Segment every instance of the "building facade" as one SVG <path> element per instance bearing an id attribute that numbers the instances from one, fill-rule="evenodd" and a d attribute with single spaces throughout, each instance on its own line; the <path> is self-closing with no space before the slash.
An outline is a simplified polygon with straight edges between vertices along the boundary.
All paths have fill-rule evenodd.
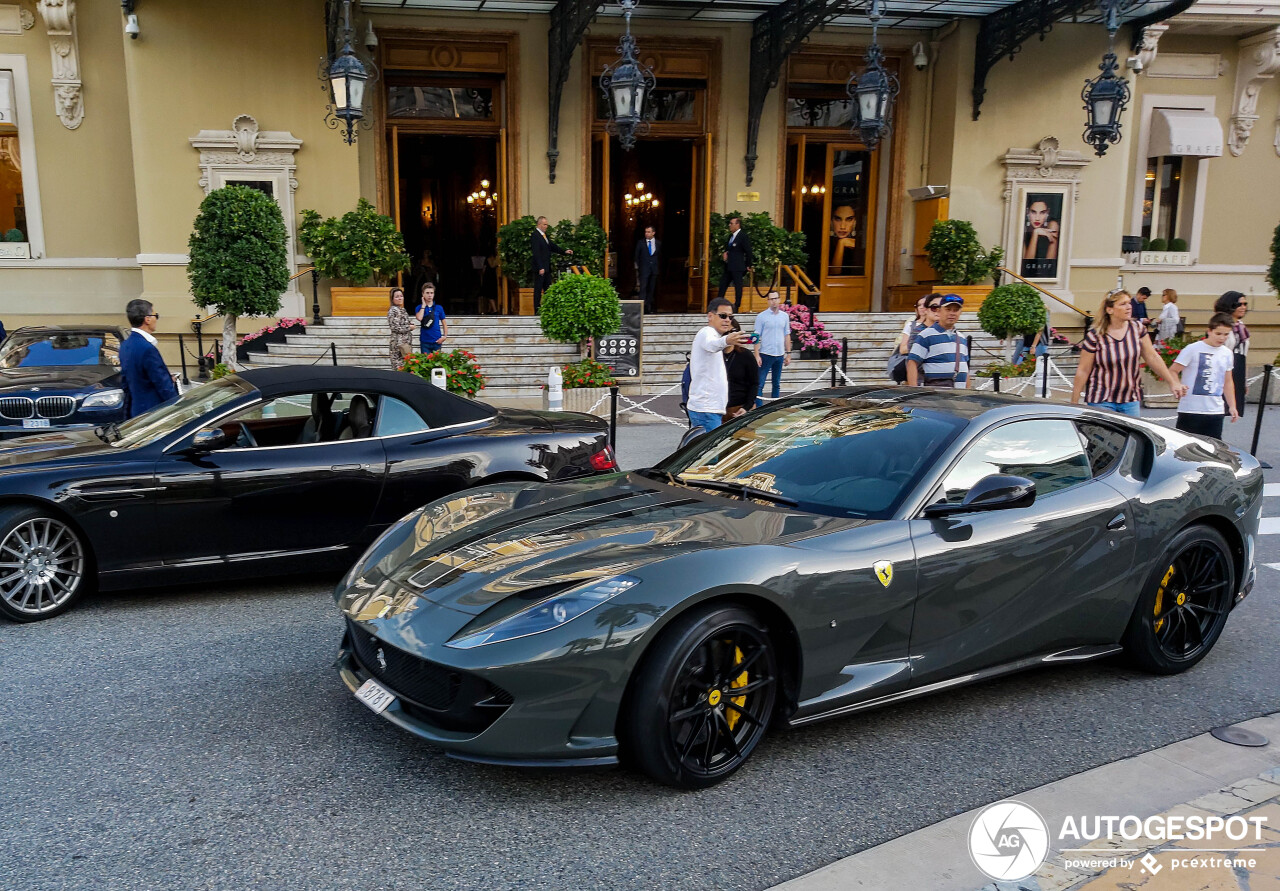
<path id="1" fill-rule="evenodd" d="M 809 275 L 821 289 L 823 311 L 885 311 L 909 305 L 912 285 L 932 277 L 919 248 L 929 223 L 941 216 L 972 221 L 984 243 L 1004 247 L 1009 268 L 1063 299 L 1052 307 L 1065 323 L 1115 285 L 1175 288 L 1194 309 L 1229 288 L 1260 296 L 1254 315 L 1265 324 L 1276 308 L 1265 280 L 1280 182 L 1280 0 L 1135 3 L 1114 43 L 1132 91 L 1120 142 L 1099 158 L 1083 142 L 1082 85 L 1096 73 L 1109 39 L 1093 4 L 1053 0 L 886 3 L 878 40 L 901 84 L 891 135 L 872 149 L 851 134 L 846 79 L 861 69 L 871 34 L 863 3 L 838 12 L 807 2 L 642 0 L 632 24 L 642 59 L 657 75 L 651 129 L 627 152 L 609 135 L 598 75 L 615 58 L 623 21 L 612 4 L 541 0 L 365 0 L 355 8 L 354 35 L 379 66 L 355 146 L 326 124 L 328 87 L 318 76 L 332 45 L 333 0 L 135 0 L 136 37 L 118 5 L 70 0 L 0 0 L 0 233 L 0 318 L 10 329 L 35 322 L 121 322 L 124 303 L 141 295 L 159 308 L 167 358 L 177 365 L 176 338 L 201 311 L 190 299 L 185 270 L 187 243 L 200 200 L 214 187 L 243 181 L 274 195 L 285 215 L 295 272 L 308 266 L 295 241 L 301 209 L 339 216 L 364 196 L 396 220 L 416 261 L 428 250 L 448 305 L 458 312 L 484 310 L 485 267 L 500 223 L 528 213 L 569 220 L 591 212 L 607 227 L 620 292 L 635 287 L 631 257 L 645 225 L 654 225 L 663 244 L 658 311 L 700 311 L 708 290 L 710 212 L 765 212 L 806 237 Z M 287 291 L 282 316 L 311 315 L 311 278 L 303 274 Z M 1137 236 L 1164 250 L 1125 251 L 1124 236 Z M 329 312 L 328 282 L 320 282 L 320 313 Z"/>

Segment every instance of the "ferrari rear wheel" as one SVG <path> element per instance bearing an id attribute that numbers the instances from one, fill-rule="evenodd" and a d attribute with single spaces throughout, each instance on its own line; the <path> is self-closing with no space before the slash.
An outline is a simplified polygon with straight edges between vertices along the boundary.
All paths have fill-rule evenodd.
<path id="1" fill-rule="evenodd" d="M 0 510 L 0 615 L 19 622 L 28 622 L 52 617 L 67 610 L 88 586 L 88 562 L 86 549 L 78 533 L 67 523 L 33 508 L 11 507 Z"/>
<path id="2" fill-rule="evenodd" d="M 1140 599 L 1125 635 L 1124 644 L 1131 658 L 1141 667 L 1160 674 L 1173 674 L 1186 670 L 1202 659 L 1211 649 L 1223 630 L 1235 590 L 1235 569 L 1229 546 L 1218 532 L 1206 526 L 1192 526 L 1178 534 L 1159 562 Z"/>
<path id="3" fill-rule="evenodd" d="M 741 767 L 762 738 L 772 716 L 777 693 L 777 657 L 767 629 L 755 615 L 742 608 L 721 606 L 693 612 L 675 621 L 656 642 L 642 664 L 624 716 L 623 741 L 630 760 L 654 780 L 685 789 L 705 788 L 725 779 Z"/>

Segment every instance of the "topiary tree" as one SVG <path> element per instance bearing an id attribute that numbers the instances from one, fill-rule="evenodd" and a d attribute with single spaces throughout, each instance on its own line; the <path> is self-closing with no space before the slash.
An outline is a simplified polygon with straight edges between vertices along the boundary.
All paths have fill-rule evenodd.
<path id="1" fill-rule="evenodd" d="M 1273 236 L 1273 240 L 1271 244 L 1271 263 L 1267 275 L 1267 279 L 1273 289 L 1280 293 L 1280 225 L 1277 225 Z"/>
<path id="2" fill-rule="evenodd" d="M 1169 252 L 1188 252 L 1188 243 L 1185 239 L 1179 238 L 1173 238 L 1169 240 Z"/>
<path id="3" fill-rule="evenodd" d="M 977 284 L 991 277 L 1003 261 L 1003 248 L 993 246 L 989 251 L 984 251 L 972 223 L 962 220 L 936 220 L 933 225 L 925 249 L 929 264 L 938 274 L 942 283 L 954 285 L 968 285 Z"/>
<path id="4" fill-rule="evenodd" d="M 193 297 L 202 307 L 213 306 L 223 317 L 223 360 L 234 368 L 236 322 L 240 315 L 263 316 L 278 313 L 281 305 L 280 297 L 288 285 L 289 271 L 286 229 L 279 206 L 263 192 L 242 185 L 230 185 L 211 192 L 202 203 L 189 240 L 188 277 Z"/>
<path id="5" fill-rule="evenodd" d="M 978 311 L 977 318 L 982 329 L 993 336 L 1006 340 L 1006 360 L 1012 361 L 1016 338 L 1044 328 L 1048 321 L 1047 310 L 1039 293 L 1034 287 L 1021 283 L 997 286 L 985 299 Z"/>
<path id="6" fill-rule="evenodd" d="M 367 285 L 371 280 L 380 285 L 386 285 L 395 274 L 410 269 L 411 261 L 404 249 L 403 237 L 390 217 L 378 213 L 370 202 L 361 197 L 356 208 L 339 218 L 323 218 L 313 209 L 302 210 L 303 221 L 298 230 L 299 241 L 321 275 L 330 279 L 344 279 L 354 286 Z"/>
<path id="7" fill-rule="evenodd" d="M 536 224 L 536 218 L 530 214 L 502 225 L 498 230 L 498 253 L 502 274 L 514 281 L 518 287 L 533 287 L 532 270 L 531 240 Z"/>
<path id="8" fill-rule="evenodd" d="M 584 358 L 590 357 L 590 338 L 603 336 L 617 332 L 621 322 L 621 308 L 617 292 L 609 280 L 593 275 L 563 275 L 542 296 L 540 319 L 543 334 L 552 341 L 579 344 Z"/>
<path id="9" fill-rule="evenodd" d="M 6 242 L 13 242 L 11 243 L 22 242 L 25 240 L 25 236 L 21 230 L 16 228 L 12 228 L 3 233 L 3 240 Z"/>

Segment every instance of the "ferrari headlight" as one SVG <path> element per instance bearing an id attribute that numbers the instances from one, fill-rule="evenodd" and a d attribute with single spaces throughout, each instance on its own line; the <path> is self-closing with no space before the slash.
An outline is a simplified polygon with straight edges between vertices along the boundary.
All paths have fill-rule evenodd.
<path id="1" fill-rule="evenodd" d="M 81 404 L 81 408 L 119 408 L 124 402 L 124 391 L 120 389 L 110 389 L 90 394 L 84 398 Z"/>
<path id="2" fill-rule="evenodd" d="M 627 576 L 615 576 L 557 594 L 483 628 L 468 632 L 447 642 L 445 646 L 461 649 L 468 649 L 492 643 L 528 636 L 556 628 L 586 613 L 638 584 L 640 579 Z"/>

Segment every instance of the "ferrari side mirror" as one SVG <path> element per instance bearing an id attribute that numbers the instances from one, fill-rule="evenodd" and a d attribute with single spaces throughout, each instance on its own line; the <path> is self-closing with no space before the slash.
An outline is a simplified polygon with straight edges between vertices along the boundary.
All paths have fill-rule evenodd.
<path id="1" fill-rule="evenodd" d="M 940 503 L 929 505 L 924 509 L 924 516 L 932 518 L 949 516 L 955 514 L 1027 507 L 1035 502 L 1036 488 L 1034 481 L 1013 475 L 991 474 L 973 485 L 960 503 Z"/>

